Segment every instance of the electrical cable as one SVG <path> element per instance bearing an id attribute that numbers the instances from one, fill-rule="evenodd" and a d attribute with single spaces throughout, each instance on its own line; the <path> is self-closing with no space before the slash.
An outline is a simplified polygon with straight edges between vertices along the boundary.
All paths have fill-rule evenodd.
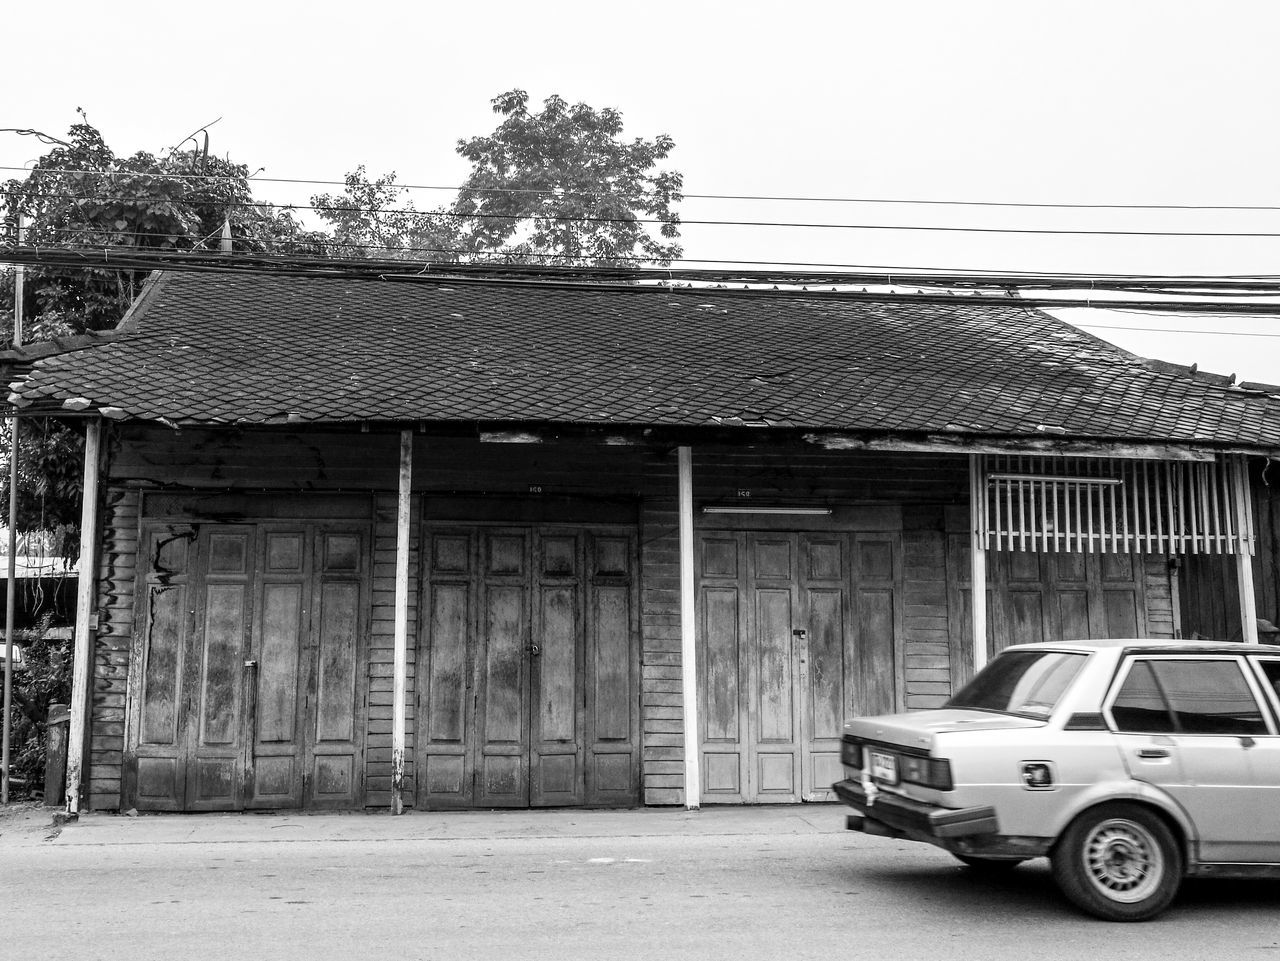
<path id="1" fill-rule="evenodd" d="M 1280 211 L 1280 205 L 1136 204 L 1087 204 L 891 198 L 862 198 L 737 194 L 705 194 L 680 192 L 683 199 L 786 202 L 803 202 L 945 206 L 1086 210 L 1090 209 L 1141 210 Z M 458 192 L 464 189 L 486 193 L 525 194 L 559 194 L 563 196 L 593 196 L 589 194 L 557 191 L 553 189 L 451 186 L 389 183 L 388 187 L 407 190 L 425 190 Z M 298 178 L 248 177 L 244 178 L 220 177 L 198 174 L 177 174 L 165 172 L 153 172 L 175 179 L 221 180 L 230 182 L 281 183 L 321 186 L 348 186 L 346 181 Z M 27 167 L 0 165 L 0 170 L 34 173 L 77 174 L 96 173 L 114 176 L 133 176 L 148 172 L 126 171 L 106 171 Z"/>
<path id="2" fill-rule="evenodd" d="M 55 248 L 13 247 L 0 251 L 0 260 L 30 265 L 139 271 L 161 269 L 201 272 L 248 273 L 442 285 L 481 284 L 550 288 L 581 291 L 593 289 L 591 285 L 612 284 L 611 290 L 647 293 L 660 289 L 671 295 L 713 296 L 722 294 L 786 298 L 800 296 L 878 304 L 928 303 L 945 304 L 961 309 L 981 303 L 986 307 L 1066 309 L 1076 307 L 1140 310 L 1167 313 L 1251 314 L 1280 317 L 1280 303 L 1224 303 L 1213 301 L 1151 301 L 1029 297 L 974 293 L 970 294 L 833 290 L 764 289 L 671 285 L 672 271 L 599 270 L 579 271 L 510 265 L 474 264 L 418 264 L 402 262 L 311 260 L 264 255 L 140 251 L 135 248 Z"/>
<path id="3" fill-rule="evenodd" d="M 307 210 L 331 209 L 341 213 L 370 213 L 383 212 L 442 219 L 511 221 L 538 220 L 569 224 L 601 224 L 754 227 L 878 231 L 902 231 L 987 234 L 1050 235 L 1057 236 L 1269 239 L 1280 238 L 1280 231 L 1182 231 L 1125 229 L 955 226 L 930 224 L 846 224 L 781 221 L 751 221 L 702 219 L 629 217 L 558 216 L 420 211 L 409 208 L 326 207 L 309 205 L 288 205 L 284 209 Z M 271 205 L 238 201 L 213 200 L 219 207 L 247 207 L 260 208 Z M 119 198 L 83 196 L 65 198 L 114 202 Z M 196 203 L 182 198 L 164 198 L 167 202 Z M 66 196 L 60 193 L 45 196 Z"/>
<path id="4" fill-rule="evenodd" d="M 1175 291 L 1184 294 L 1200 291 L 1221 296 L 1256 297 L 1280 292 L 1280 278 L 1245 279 L 1238 277 L 1210 278 L 1153 277 L 1140 275 L 1032 274 L 1014 272 L 1003 274 L 957 271 L 945 273 L 890 267 L 869 268 L 862 265 L 726 261 L 713 261 L 697 258 L 669 258 L 631 256 L 616 258 L 635 264 L 707 263 L 821 267 L 859 273 L 826 274 L 809 271 L 727 271 L 722 268 L 708 271 L 684 267 L 671 267 L 674 279 L 711 281 L 740 278 L 758 282 L 781 280 L 790 283 L 920 285 L 965 288 L 1019 287 L 1026 289 L 1057 289 L 1159 293 Z M 445 247 L 380 245 L 366 242 L 309 239 L 298 240 L 297 247 L 344 251 L 374 250 L 417 255 L 515 257 L 554 260 L 564 259 L 563 254 L 531 252 L 512 249 L 465 251 Z M 114 231 L 110 228 L 46 227 L 43 233 L 64 237 L 101 236 L 103 245 L 119 249 L 139 249 L 130 245 L 110 244 L 111 240 L 124 236 L 173 242 L 175 235 L 154 231 Z M 140 248 L 156 252 L 180 249 L 157 246 Z M 590 268 L 611 270 L 628 269 L 610 266 Z M 881 274 L 862 271 L 883 270 Z M 548 269 L 561 270 L 557 265 Z"/>

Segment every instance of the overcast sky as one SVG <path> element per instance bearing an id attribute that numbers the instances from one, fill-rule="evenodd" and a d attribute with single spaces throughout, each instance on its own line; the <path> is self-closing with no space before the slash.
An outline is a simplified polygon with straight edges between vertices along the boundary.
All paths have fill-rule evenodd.
<path id="1" fill-rule="evenodd" d="M 359 164 L 408 184 L 453 187 L 469 168 L 453 151 L 457 140 L 493 130 L 492 97 L 511 88 L 621 109 L 629 137 L 669 133 L 677 143 L 669 164 L 684 173 L 686 193 L 1024 204 L 1271 206 L 1279 208 L 1280 5 L 1273 2 L 1028 2 L 665 2 L 487 2 L 483 4 L 237 0 L 203 4 L 115 1 L 5 4 L 0 127 L 28 127 L 63 135 L 82 106 L 116 152 L 163 151 L 211 120 L 211 149 L 272 177 L 336 181 Z M 686 225 L 683 234 L 686 258 L 930 268 L 1201 274 L 1280 274 L 1280 237 L 1243 239 Z M 1280 211 L 1101 209 L 695 200 L 679 207 L 685 219 L 950 227 L 1280 233 Z M 1155 333 L 1089 328 L 1138 353 L 1280 384 L 1280 323 L 1271 318 L 1071 313 L 1074 322 L 1157 329 Z M 30 138 L 0 133 L 0 166 L 26 167 L 46 149 Z M 299 204 L 327 186 L 262 183 L 258 199 Z M 448 191 L 414 191 L 420 210 L 448 202 Z"/>

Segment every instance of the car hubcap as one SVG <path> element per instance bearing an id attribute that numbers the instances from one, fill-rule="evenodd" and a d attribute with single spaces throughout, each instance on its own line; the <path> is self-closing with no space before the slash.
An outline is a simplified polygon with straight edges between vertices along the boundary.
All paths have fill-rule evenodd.
<path id="1" fill-rule="evenodd" d="M 1111 901 L 1131 903 L 1140 901 L 1150 896 L 1158 887 L 1164 872 L 1164 855 L 1154 836 L 1142 825 L 1128 819 L 1110 819 L 1095 826 L 1085 840 L 1084 855 L 1089 878 L 1096 889 Z"/>

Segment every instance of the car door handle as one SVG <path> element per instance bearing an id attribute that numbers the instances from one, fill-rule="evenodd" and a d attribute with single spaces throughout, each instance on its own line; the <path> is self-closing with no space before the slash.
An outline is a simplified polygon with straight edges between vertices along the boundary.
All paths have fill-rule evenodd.
<path id="1" fill-rule="evenodd" d="M 1137 751 L 1138 757 L 1144 759 L 1160 759 L 1167 758 L 1171 755 L 1168 750 L 1157 748 L 1144 748 Z"/>

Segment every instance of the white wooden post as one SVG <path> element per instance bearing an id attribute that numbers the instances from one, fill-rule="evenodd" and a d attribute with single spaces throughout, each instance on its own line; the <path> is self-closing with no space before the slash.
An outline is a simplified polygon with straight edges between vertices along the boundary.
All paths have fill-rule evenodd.
<path id="1" fill-rule="evenodd" d="M 975 673 L 983 668 L 987 661 L 986 559 L 985 538 L 986 491 L 982 455 L 972 454 L 970 458 L 970 468 L 971 572 L 971 603 L 972 651 L 973 669 Z"/>
<path id="2" fill-rule="evenodd" d="M 700 809 L 700 762 L 696 641 L 696 604 L 694 574 L 693 501 L 691 448 L 682 445 L 678 450 L 678 489 L 682 677 L 682 693 L 684 736 L 684 769 L 685 805 L 688 810 Z"/>
<path id="3" fill-rule="evenodd" d="M 404 813 L 403 790 L 406 741 L 406 715 L 408 619 L 413 433 L 411 429 L 404 429 L 400 436 L 393 639 L 393 704 L 392 759 L 393 765 L 391 814 L 396 815 Z"/>
<path id="4" fill-rule="evenodd" d="M 80 555 L 79 559 L 73 664 L 73 686 L 71 698 L 66 779 L 66 813 L 77 816 L 80 809 L 90 692 L 94 663 L 94 627 L 91 623 L 94 607 L 96 551 L 98 517 L 97 513 L 101 419 L 95 418 L 88 423 L 85 440 Z"/>
<path id="5" fill-rule="evenodd" d="M 1246 461 L 1243 456 L 1235 455 L 1231 459 L 1230 467 L 1237 506 L 1239 536 L 1235 555 L 1243 642 L 1259 643 L 1255 590 L 1253 576 L 1252 558 L 1254 551 L 1254 524 Z"/>

